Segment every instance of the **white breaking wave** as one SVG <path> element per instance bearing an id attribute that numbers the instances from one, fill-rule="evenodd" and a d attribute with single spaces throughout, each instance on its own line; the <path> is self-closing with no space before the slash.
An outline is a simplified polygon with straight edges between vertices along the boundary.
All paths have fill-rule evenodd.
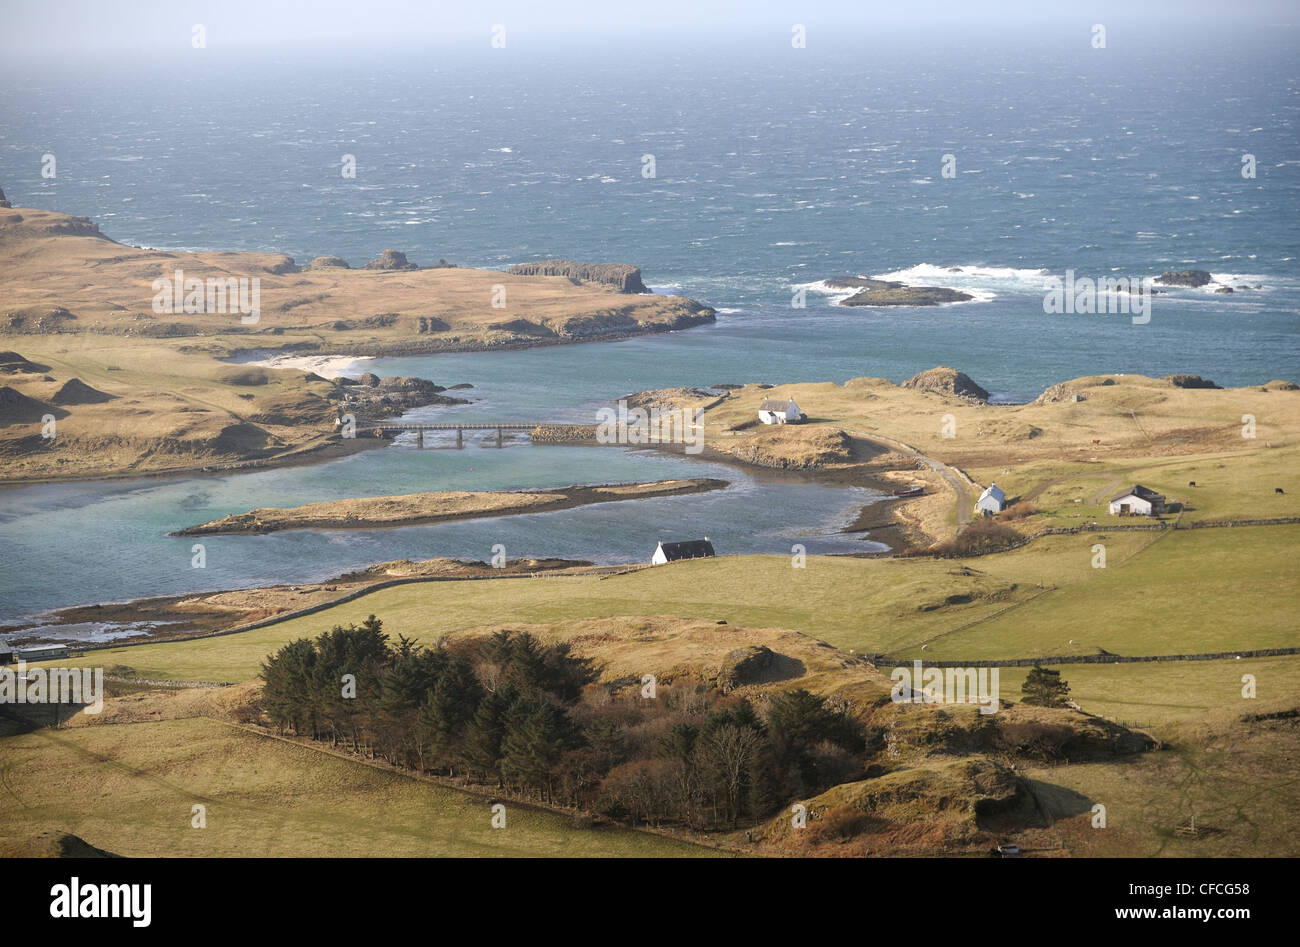
<path id="1" fill-rule="evenodd" d="M 1043 269 L 986 266 L 978 265 L 942 265 L 923 263 L 912 267 L 878 275 L 882 279 L 902 282 L 908 285 L 939 286 L 969 293 L 978 303 L 991 301 L 1001 294 L 1041 294 L 1044 290 L 1045 279 L 1052 274 Z"/>
<path id="2" fill-rule="evenodd" d="M 914 266 L 889 272 L 857 274 L 877 279 L 899 282 L 909 286 L 928 286 L 948 288 L 964 292 L 972 296 L 976 302 L 989 302 L 1001 295 L 1041 295 L 1047 290 L 1046 281 L 1052 277 L 1064 279 L 1064 271 L 1056 272 L 1040 268 L 1029 268 L 922 263 Z M 1197 289 L 1155 284 L 1160 290 L 1199 295 L 1215 295 L 1221 300 L 1225 294 L 1216 294 L 1215 290 L 1223 286 L 1250 286 L 1252 292 L 1266 292 L 1278 286 L 1279 278 L 1257 274 L 1241 274 L 1210 271 L 1214 281 Z M 855 294 L 857 289 L 828 287 L 824 280 L 793 285 L 809 292 L 831 297 L 832 304 L 838 305 Z M 1137 278 L 1138 274 L 1124 274 L 1107 271 L 1092 272 L 1075 269 L 1076 279 L 1129 275 Z M 1155 279 L 1163 270 L 1145 275 Z M 1250 293 L 1241 291 L 1247 299 Z"/>
<path id="3" fill-rule="evenodd" d="M 809 292 L 824 295 L 831 297 L 832 304 L 836 305 L 849 298 L 859 291 L 855 288 L 833 288 L 827 285 L 824 279 L 811 282 L 792 284 L 794 289 L 803 289 Z"/>
<path id="4" fill-rule="evenodd" d="M 1154 282 L 1154 286 L 1161 291 L 1190 296 L 1203 295 L 1214 296 L 1221 300 L 1228 294 L 1221 294 L 1216 291 L 1223 287 L 1230 287 L 1241 294 L 1241 299 L 1249 298 L 1252 293 L 1263 294 L 1277 288 L 1279 282 L 1291 282 L 1288 278 L 1253 274 L 1238 274 L 1208 270 L 1212 278 L 1211 283 L 1198 287 L 1188 287 Z M 1247 286 L 1249 291 L 1238 288 Z M 1153 279 L 1161 273 L 1152 274 Z"/>
<path id="5" fill-rule="evenodd" d="M 973 285 L 960 285 L 951 279 L 938 277 L 947 277 L 953 275 L 946 272 L 947 268 L 931 267 L 938 274 L 932 278 L 916 272 L 931 265 L 922 263 L 920 266 L 887 274 L 856 274 L 862 278 L 870 278 L 889 281 L 900 282 L 908 286 L 924 286 L 957 289 L 974 297 L 968 302 L 989 302 L 997 295 L 990 289 Z M 839 305 L 860 291 L 857 287 L 844 288 L 828 286 L 824 279 L 812 282 L 799 284 L 794 284 L 794 288 L 829 296 L 833 305 Z M 942 306 L 963 305 L 961 302 L 938 304 Z M 1041 279 L 1039 289 L 1041 292 Z"/>

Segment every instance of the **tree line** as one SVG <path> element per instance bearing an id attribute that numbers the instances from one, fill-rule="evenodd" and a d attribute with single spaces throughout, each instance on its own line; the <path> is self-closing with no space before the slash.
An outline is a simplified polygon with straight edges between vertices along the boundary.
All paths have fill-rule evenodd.
<path id="1" fill-rule="evenodd" d="M 593 661 L 573 655 L 567 643 L 546 644 L 529 633 L 503 630 L 486 637 L 420 646 L 400 635 L 393 642 L 373 614 L 359 625 L 336 626 L 315 638 L 292 641 L 263 662 L 261 714 L 277 730 L 329 742 L 397 765 L 503 789 L 549 804 L 572 807 L 621 821 L 652 824 L 674 823 L 704 830 L 766 819 L 792 800 L 804 799 L 840 782 L 862 776 L 865 744 L 861 725 L 824 699 L 803 689 L 770 695 L 761 706 L 698 681 L 679 679 L 648 694 L 636 677 L 602 683 Z"/>

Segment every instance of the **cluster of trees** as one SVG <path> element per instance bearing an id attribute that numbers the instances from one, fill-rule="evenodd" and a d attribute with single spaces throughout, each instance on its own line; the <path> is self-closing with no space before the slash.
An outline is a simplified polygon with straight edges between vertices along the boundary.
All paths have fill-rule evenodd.
<path id="1" fill-rule="evenodd" d="M 485 638 L 420 647 L 399 635 L 394 644 L 373 615 L 359 626 L 336 627 L 316 638 L 293 641 L 263 663 L 262 714 L 277 729 L 349 746 L 394 764 L 466 779 L 630 822 L 675 822 L 703 829 L 764 818 L 792 799 L 804 798 L 861 773 L 864 743 L 860 725 L 821 698 L 801 689 L 772 696 L 762 708 L 691 680 L 648 690 L 635 679 L 600 684 L 591 661 L 574 656 L 566 643 L 546 645 L 530 634 L 502 631 Z"/>

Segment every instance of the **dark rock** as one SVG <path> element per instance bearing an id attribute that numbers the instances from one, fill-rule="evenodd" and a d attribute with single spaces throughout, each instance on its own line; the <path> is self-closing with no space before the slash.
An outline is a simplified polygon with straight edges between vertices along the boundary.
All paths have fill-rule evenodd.
<path id="1" fill-rule="evenodd" d="M 409 262 L 403 252 L 390 249 L 385 249 L 378 258 L 366 264 L 363 268 L 369 270 L 401 271 L 420 269 L 417 265 Z"/>
<path id="2" fill-rule="evenodd" d="M 369 316 L 359 319 L 336 320 L 328 325 L 336 330 L 345 331 L 356 329 L 367 329 L 384 328 L 394 325 L 400 317 L 394 313 L 386 313 Z"/>
<path id="3" fill-rule="evenodd" d="M 528 276 L 563 276 L 575 281 L 596 282 L 612 286 L 621 293 L 649 293 L 648 289 L 642 281 L 639 268 L 628 264 L 615 263 L 587 264 L 558 259 L 552 259 L 534 263 L 514 265 L 507 272 L 513 275 Z"/>
<path id="4" fill-rule="evenodd" d="M 279 255 L 279 261 L 266 267 L 266 271 L 275 275 L 291 274 L 300 272 L 300 269 L 291 256 Z"/>
<path id="5" fill-rule="evenodd" d="M 2 188 L 0 188 L 0 208 L 12 208 L 10 202 L 6 199 Z"/>
<path id="6" fill-rule="evenodd" d="M 1042 404 L 1064 402 L 1081 402 L 1086 400 L 1086 395 L 1072 387 L 1069 383 L 1062 382 L 1049 387 L 1037 398 L 1035 403 Z"/>
<path id="7" fill-rule="evenodd" d="M 415 390 L 436 393 L 443 392 L 445 388 L 425 379 L 407 376 L 390 376 L 381 379 L 379 387 L 386 389 Z"/>
<path id="8" fill-rule="evenodd" d="M 339 384 L 331 396 L 341 412 L 349 411 L 366 418 L 388 417 L 414 408 L 432 405 L 452 405 L 467 404 L 467 400 L 443 395 L 445 388 L 425 379 L 413 377 L 388 377 L 379 379 L 369 372 L 351 384 Z"/>
<path id="9" fill-rule="evenodd" d="M 1170 285 L 1198 288 L 1212 282 L 1212 277 L 1209 272 L 1201 270 L 1189 270 L 1185 271 L 1168 271 L 1155 278 L 1155 282 Z"/>
<path id="10" fill-rule="evenodd" d="M 846 289 L 855 288 L 860 291 L 840 304 L 846 306 L 930 306 L 948 303 L 971 301 L 974 297 L 961 291 L 940 287 L 910 286 L 901 282 L 862 277 L 838 277 L 825 280 L 825 286 L 834 289 Z"/>
<path id="11" fill-rule="evenodd" d="M 989 393 L 963 373 L 945 366 L 941 366 L 919 373 L 903 383 L 902 387 L 906 388 L 932 392 L 980 402 L 987 402 Z"/>
<path id="12" fill-rule="evenodd" d="M 731 651 L 724 661 L 717 679 L 718 686 L 725 694 L 746 684 L 765 683 L 797 677 L 806 672 L 802 661 L 774 652 L 765 646 L 751 645 Z"/>
<path id="13" fill-rule="evenodd" d="M 427 333 L 448 331 L 450 327 L 446 322 L 439 318 L 435 317 L 418 317 L 416 321 L 416 329 L 417 333 Z"/>
<path id="14" fill-rule="evenodd" d="M 1231 286 L 1219 286 L 1213 291 L 1217 294 L 1232 294 L 1234 291 Z"/>
<path id="15" fill-rule="evenodd" d="M 1191 389 L 1218 389 L 1222 388 L 1210 380 L 1197 375 L 1185 374 L 1177 374 L 1164 377 L 1162 380 L 1168 381 L 1175 387 Z"/>

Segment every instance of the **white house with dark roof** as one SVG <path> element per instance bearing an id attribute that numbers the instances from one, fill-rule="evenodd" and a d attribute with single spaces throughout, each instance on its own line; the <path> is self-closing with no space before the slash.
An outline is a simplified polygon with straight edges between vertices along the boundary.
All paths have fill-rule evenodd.
<path id="1" fill-rule="evenodd" d="M 1109 512 L 1113 515 L 1156 515 L 1164 512 L 1165 504 L 1165 497 L 1151 489 L 1140 485 L 1136 485 L 1111 499 L 1109 503 Z"/>
<path id="2" fill-rule="evenodd" d="M 682 560 L 713 557 L 717 554 L 707 536 L 700 540 L 673 542 L 667 542 L 660 541 L 651 559 L 652 565 L 659 565 Z"/>
<path id="3" fill-rule="evenodd" d="M 802 418 L 802 413 L 793 399 L 783 399 L 765 398 L 760 405 L 758 415 L 761 423 L 768 424 L 798 423 Z"/>
<path id="4" fill-rule="evenodd" d="M 980 495 L 974 506 L 974 513 L 977 515 L 990 516 L 1004 511 L 1006 507 L 1006 499 L 1004 491 L 996 486 L 996 483 L 991 483 Z"/>

